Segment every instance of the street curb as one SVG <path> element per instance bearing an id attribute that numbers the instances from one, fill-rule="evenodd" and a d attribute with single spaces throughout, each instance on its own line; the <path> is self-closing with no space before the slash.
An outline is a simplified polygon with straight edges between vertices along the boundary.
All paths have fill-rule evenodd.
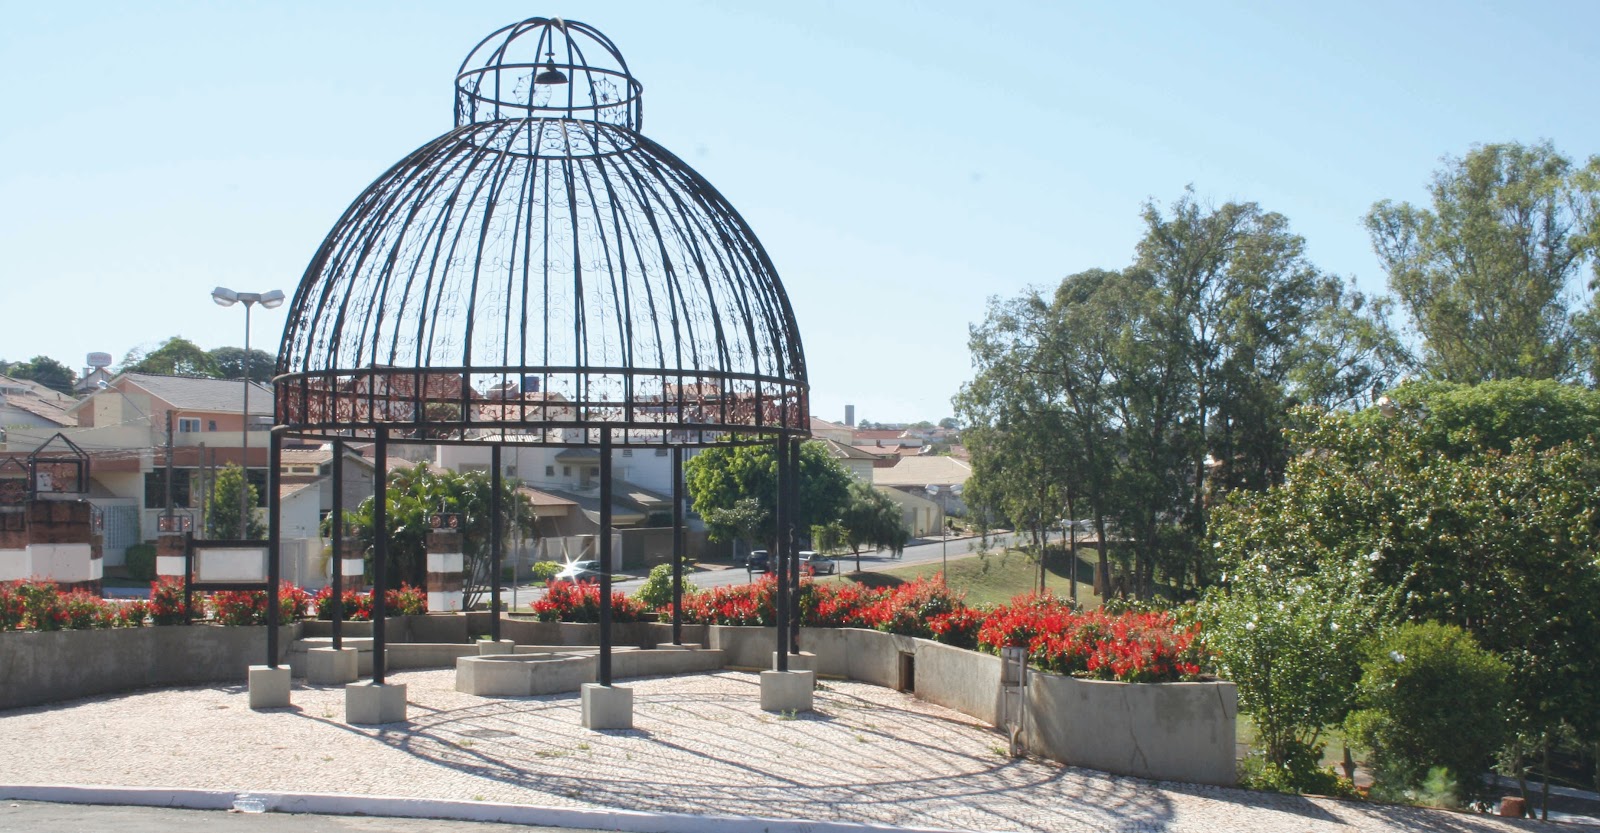
<path id="1" fill-rule="evenodd" d="M 619 810 L 581 809 L 505 803 L 303 792 L 251 791 L 249 795 L 262 801 L 269 813 L 408 818 L 517 824 L 621 831 L 636 833 L 952 833 L 943 829 L 787 819 L 711 816 Z M 0 784 L 0 799 L 65 804 L 134 806 L 199 810 L 230 810 L 240 791 L 76 785 Z"/>

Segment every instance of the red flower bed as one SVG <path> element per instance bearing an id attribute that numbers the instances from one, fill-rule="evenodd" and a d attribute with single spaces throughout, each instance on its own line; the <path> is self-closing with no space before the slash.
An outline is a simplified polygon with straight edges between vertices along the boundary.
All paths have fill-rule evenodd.
<path id="1" fill-rule="evenodd" d="M 400 587 L 386 590 L 384 596 L 385 616 L 426 614 L 427 610 L 426 591 L 403 582 Z M 370 593 L 362 593 L 352 590 L 345 590 L 341 595 L 342 621 L 370 621 L 373 613 L 373 600 Z M 332 620 L 332 587 L 324 587 L 308 599 L 318 620 Z"/>
<path id="2" fill-rule="evenodd" d="M 532 610 L 540 621 L 554 621 L 592 623 L 599 621 L 601 598 L 599 584 L 595 582 L 572 583 L 568 582 L 549 582 L 545 596 L 532 604 Z M 642 621 L 645 611 L 643 605 L 621 592 L 612 592 L 612 621 L 617 623 Z"/>
<path id="3" fill-rule="evenodd" d="M 1130 612 L 1112 616 L 1100 611 L 1074 612 L 1068 603 L 1050 596 L 1023 596 L 989 614 L 978 631 L 979 647 L 995 651 L 1002 647 L 1027 647 L 1032 664 L 1048 672 L 1091 678 L 1127 682 L 1171 682 L 1198 676 L 1204 655 L 1196 641 L 1200 625 L 1180 626 L 1169 612 Z"/>
<path id="4" fill-rule="evenodd" d="M 683 618 L 685 622 L 699 624 L 767 626 L 775 623 L 776 578 L 769 573 L 752 585 L 729 587 L 718 587 L 710 590 L 685 593 L 683 600 Z M 664 616 L 670 617 L 672 609 L 668 604 L 664 609 Z"/>

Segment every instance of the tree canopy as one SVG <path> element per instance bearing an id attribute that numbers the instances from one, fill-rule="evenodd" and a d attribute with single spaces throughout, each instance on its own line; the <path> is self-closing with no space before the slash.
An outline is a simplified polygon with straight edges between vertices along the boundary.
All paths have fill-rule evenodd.
<path id="1" fill-rule="evenodd" d="M 78 375 L 67 366 L 47 356 L 39 355 L 27 361 L 9 364 L 0 361 L 0 371 L 14 378 L 31 381 L 62 393 L 71 394 Z"/>
<path id="2" fill-rule="evenodd" d="M 207 352 L 218 375 L 223 378 L 234 379 L 248 378 L 256 382 L 264 384 L 270 383 L 275 371 L 275 360 L 272 355 L 259 349 L 252 348 L 247 355 L 243 348 L 235 347 L 220 347 Z"/>
<path id="3" fill-rule="evenodd" d="M 175 336 L 166 340 L 155 350 L 145 354 L 135 347 L 125 357 L 119 372 L 132 372 L 159 375 L 170 375 L 218 377 L 219 372 L 212 356 L 192 342 L 180 336 Z"/>
<path id="4" fill-rule="evenodd" d="M 1068 276 L 1051 292 L 1032 290 L 1018 298 L 992 300 L 985 322 L 973 327 L 969 343 L 977 373 L 955 400 L 975 469 L 967 499 L 1034 530 L 1086 504 L 1103 533 L 1109 520 L 1128 538 L 1135 553 L 1133 585 L 1147 593 L 1157 569 L 1203 584 L 1210 557 L 1197 544 L 1204 536 L 1207 495 L 1225 488 L 1264 488 L 1281 478 L 1288 452 L 1282 436 L 1286 410 L 1298 401 L 1342 406 L 1366 401 L 1397 372 L 1390 360 L 1399 350 L 1381 304 L 1374 304 L 1308 262 L 1302 239 L 1290 231 L 1286 219 L 1248 202 L 1207 208 L 1188 191 L 1168 209 L 1149 203 L 1143 213 L 1145 232 L 1131 265 L 1121 270 L 1094 269 Z"/>
<path id="5" fill-rule="evenodd" d="M 1430 185 L 1431 209 L 1386 200 L 1375 204 L 1365 219 L 1373 244 L 1388 274 L 1389 284 L 1421 339 L 1421 367 L 1431 378 L 1465 383 L 1521 377 L 1572 380 L 1594 355 L 1581 330 L 1596 330 L 1594 309 L 1579 302 L 1580 276 L 1585 264 L 1594 265 L 1600 230 L 1600 156 L 1580 168 L 1546 142 L 1531 146 L 1514 143 L 1477 146 L 1460 158 L 1447 158 Z"/>
<path id="6" fill-rule="evenodd" d="M 685 484 L 695 512 L 706 521 L 710 534 L 716 541 L 751 534 L 759 541 L 773 541 L 776 537 L 776 501 L 777 461 L 774 448 L 769 444 L 751 446 L 713 447 L 698 453 L 685 463 Z M 808 533 L 812 526 L 837 520 L 848 499 L 850 476 L 827 452 L 820 442 L 801 443 L 799 466 L 799 504 L 793 527 L 802 534 Z M 750 530 L 741 529 L 726 512 L 733 509 L 743 498 L 752 498 L 759 503 L 748 514 L 760 517 Z"/>

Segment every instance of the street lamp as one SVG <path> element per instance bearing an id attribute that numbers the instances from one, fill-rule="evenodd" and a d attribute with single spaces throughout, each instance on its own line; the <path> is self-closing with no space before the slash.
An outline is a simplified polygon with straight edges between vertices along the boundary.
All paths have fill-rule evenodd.
<path id="1" fill-rule="evenodd" d="M 238 292 L 219 286 L 212 291 L 211 296 L 219 306 L 229 307 L 242 302 L 246 307 L 243 364 L 244 397 L 243 402 L 242 461 L 241 465 L 243 480 L 240 491 L 240 518 L 239 537 L 244 539 L 248 526 L 248 458 L 250 417 L 248 407 L 249 391 L 251 386 L 250 371 L 251 366 L 250 345 L 250 313 L 253 306 L 258 303 L 268 309 L 276 308 L 284 302 L 285 296 L 279 289 L 261 293 Z"/>

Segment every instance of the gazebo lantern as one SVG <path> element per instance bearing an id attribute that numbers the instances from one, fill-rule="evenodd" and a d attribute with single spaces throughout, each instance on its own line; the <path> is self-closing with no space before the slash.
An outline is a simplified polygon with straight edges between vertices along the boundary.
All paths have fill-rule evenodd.
<path id="1" fill-rule="evenodd" d="M 642 134 L 642 87 L 612 42 L 592 26 L 558 18 L 531 18 L 493 32 L 470 52 L 455 77 L 455 127 L 391 167 L 352 203 L 318 248 L 294 296 L 279 351 L 273 455 L 287 437 L 374 440 L 378 483 L 385 483 L 387 443 L 460 443 L 502 445 L 597 448 L 601 455 L 601 685 L 610 687 L 610 470 L 614 444 L 672 449 L 675 480 L 681 479 L 681 449 L 732 444 L 776 444 L 780 454 L 779 519 L 789 519 L 799 439 L 809 435 L 808 386 L 800 336 L 788 298 L 763 247 L 738 212 L 689 165 Z M 374 684 L 384 684 L 382 600 L 386 543 L 381 533 L 374 541 Z M 792 581 L 792 520 L 780 520 L 778 617 L 786 625 Z M 536 380 L 541 395 L 484 403 L 483 391 L 512 389 Z M 790 628 L 779 627 L 779 669 L 786 670 Z M 681 528 L 682 501 L 674 500 L 674 525 Z M 675 534 L 674 565 L 681 562 L 681 535 Z M 500 466 L 492 465 L 495 494 L 500 493 Z M 498 563 L 501 543 L 496 534 L 491 556 Z M 270 534 L 277 553 L 276 516 Z M 499 572 L 491 572 L 498 601 Z"/>

